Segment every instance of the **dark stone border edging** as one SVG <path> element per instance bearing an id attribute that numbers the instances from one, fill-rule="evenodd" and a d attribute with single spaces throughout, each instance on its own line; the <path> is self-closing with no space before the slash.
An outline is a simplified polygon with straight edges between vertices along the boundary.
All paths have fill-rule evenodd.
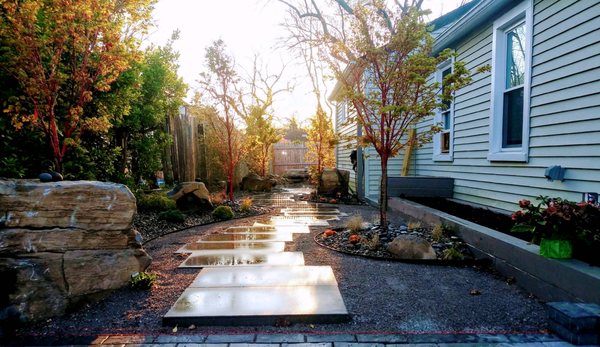
<path id="1" fill-rule="evenodd" d="M 403 199 L 394 197 L 389 199 L 388 208 L 406 217 L 418 219 L 429 224 L 438 224 L 443 223 L 456 228 L 460 236 L 473 250 L 476 257 L 490 259 L 496 269 L 505 275 L 515 277 L 518 285 L 545 301 L 580 301 L 600 304 L 600 267 L 594 267 L 577 260 L 560 260 L 545 258 L 539 255 L 539 247 L 519 239 L 417 203 Z"/>

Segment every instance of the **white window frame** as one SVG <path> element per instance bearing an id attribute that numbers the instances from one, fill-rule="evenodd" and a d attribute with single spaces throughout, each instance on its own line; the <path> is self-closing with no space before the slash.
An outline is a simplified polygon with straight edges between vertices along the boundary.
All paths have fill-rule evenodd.
<path id="1" fill-rule="evenodd" d="M 490 143 L 489 152 L 487 158 L 490 161 L 528 162 L 530 117 L 530 101 L 533 23 L 533 6 L 531 0 L 525 0 L 501 17 L 494 21 L 493 30 L 492 61 L 492 67 L 491 76 L 492 80 L 491 93 Z M 503 147 L 502 143 L 503 133 L 503 113 L 504 93 L 506 82 L 506 57 L 507 53 L 506 32 L 523 20 L 525 24 L 526 37 L 525 50 L 525 71 L 523 90 L 523 118 L 522 143 L 520 147 Z"/>
<path id="2" fill-rule="evenodd" d="M 448 110 L 450 113 L 450 125 L 448 130 L 449 136 L 449 151 L 445 153 L 441 151 L 442 137 L 442 132 L 434 133 L 433 142 L 433 161 L 453 161 L 454 129 L 454 107 L 455 103 L 453 99 Z M 439 83 L 441 89 L 443 81 L 443 72 L 450 67 L 452 73 L 453 71 L 454 61 L 454 57 L 453 57 L 438 65 L 435 75 L 435 81 Z M 443 122 L 442 109 L 437 109 L 434 118 L 434 124 L 439 124 Z"/>
<path id="3" fill-rule="evenodd" d="M 336 106 L 336 119 L 339 115 L 339 126 L 343 125 L 347 118 L 348 104 L 347 100 L 339 100 Z"/>

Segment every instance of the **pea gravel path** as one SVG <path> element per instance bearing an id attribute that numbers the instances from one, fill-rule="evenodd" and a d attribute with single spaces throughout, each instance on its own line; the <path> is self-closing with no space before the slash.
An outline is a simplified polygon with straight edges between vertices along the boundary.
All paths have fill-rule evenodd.
<path id="1" fill-rule="evenodd" d="M 293 237 L 295 241 L 287 244 L 286 251 L 303 251 L 306 265 L 330 265 L 333 269 L 348 310 L 353 317 L 352 322 L 344 324 L 241 327 L 178 327 L 179 334 L 276 333 L 345 333 L 369 332 L 376 333 L 501 333 L 534 332 L 546 329 L 547 323 L 546 312 L 542 303 L 522 292 L 513 284 L 508 285 L 505 279 L 489 271 L 472 267 L 448 267 L 375 260 L 342 254 L 318 246 L 313 240 L 314 235 L 325 228 L 311 228 L 311 234 L 298 234 Z M 161 318 L 198 273 L 198 269 L 177 269 L 178 265 L 186 258 L 181 255 L 172 253 L 184 244 L 196 240 L 202 235 L 219 232 L 232 225 L 250 225 L 256 221 L 265 221 L 267 215 L 197 227 L 158 238 L 145 245 L 154 260 L 148 271 L 158 274 L 157 284 L 149 291 L 134 291 L 126 288 L 115 292 L 98 304 L 86 306 L 64 317 L 20 329 L 19 334 L 37 336 L 95 334 L 172 334 L 172 327 L 162 327 Z M 362 214 L 368 221 L 377 211 L 369 206 L 339 206 L 340 210 L 350 215 Z M 481 295 L 471 295 L 471 290 L 477 290 Z M 401 223 L 390 216 L 393 223 Z M 341 225 L 344 221 L 334 222 Z"/>

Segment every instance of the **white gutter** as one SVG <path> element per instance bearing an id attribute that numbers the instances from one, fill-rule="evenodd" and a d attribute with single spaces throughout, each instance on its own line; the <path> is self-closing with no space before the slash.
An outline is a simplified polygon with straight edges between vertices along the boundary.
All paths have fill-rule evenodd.
<path id="1" fill-rule="evenodd" d="M 444 49 L 453 46 L 451 45 L 463 37 L 473 32 L 474 30 L 488 22 L 490 17 L 497 15 L 505 8 L 510 6 L 511 4 L 515 5 L 521 2 L 521 0 L 483 0 L 475 6 L 459 19 L 450 25 L 447 29 L 437 36 L 433 48 L 433 54 L 436 55 Z"/>

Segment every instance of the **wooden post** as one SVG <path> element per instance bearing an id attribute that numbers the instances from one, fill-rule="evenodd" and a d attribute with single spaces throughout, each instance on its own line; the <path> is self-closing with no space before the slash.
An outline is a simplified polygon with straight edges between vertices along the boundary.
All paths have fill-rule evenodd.
<path id="1" fill-rule="evenodd" d="M 409 139 L 408 144 L 405 150 L 405 154 L 404 154 L 402 171 L 401 175 L 403 176 L 407 176 L 409 171 L 410 163 L 411 156 L 413 151 L 414 145 L 416 138 L 416 129 L 412 128 L 409 133 Z"/>

